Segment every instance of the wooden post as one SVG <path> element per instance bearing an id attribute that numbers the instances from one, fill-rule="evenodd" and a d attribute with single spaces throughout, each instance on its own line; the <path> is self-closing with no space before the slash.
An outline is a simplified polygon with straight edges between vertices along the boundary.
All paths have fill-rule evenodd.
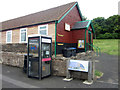
<path id="1" fill-rule="evenodd" d="M 88 82 L 92 82 L 92 61 L 89 61 L 88 74 Z"/>
<path id="2" fill-rule="evenodd" d="M 95 60 L 93 60 L 93 81 L 95 78 Z"/>
<path id="3" fill-rule="evenodd" d="M 70 71 L 68 69 L 70 60 L 66 60 L 67 64 L 66 62 L 67 66 L 66 67 L 66 79 L 70 79 Z"/>
<path id="4" fill-rule="evenodd" d="M 97 56 L 93 55 L 93 52 L 92 54 L 92 59 L 93 65 L 92 66 L 93 70 L 92 68 L 93 75 L 92 76 L 94 82 L 95 79 L 95 57 Z"/>

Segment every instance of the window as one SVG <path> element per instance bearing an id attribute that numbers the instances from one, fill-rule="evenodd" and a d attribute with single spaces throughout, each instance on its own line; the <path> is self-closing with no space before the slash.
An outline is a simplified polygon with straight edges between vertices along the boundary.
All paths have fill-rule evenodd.
<path id="1" fill-rule="evenodd" d="M 46 25 L 42 25 L 38 26 L 38 34 L 43 35 L 48 35 L 48 24 Z"/>
<path id="2" fill-rule="evenodd" d="M 6 43 L 12 43 L 12 31 L 7 31 L 6 34 Z"/>
<path id="3" fill-rule="evenodd" d="M 70 24 L 65 23 L 65 30 L 70 31 Z"/>
<path id="4" fill-rule="evenodd" d="M 23 43 L 27 42 L 27 29 L 26 28 L 22 28 L 21 30 L 20 28 L 20 42 Z"/>

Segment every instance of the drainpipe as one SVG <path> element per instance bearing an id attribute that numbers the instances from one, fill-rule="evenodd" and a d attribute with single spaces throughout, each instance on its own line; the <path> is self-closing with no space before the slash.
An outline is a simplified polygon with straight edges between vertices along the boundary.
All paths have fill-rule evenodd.
<path id="1" fill-rule="evenodd" d="M 85 53 L 86 51 L 86 30 L 88 29 L 85 29 Z"/>
<path id="2" fill-rule="evenodd" d="M 57 21 L 55 21 L 55 58 L 56 56 L 56 43 L 57 31 Z"/>

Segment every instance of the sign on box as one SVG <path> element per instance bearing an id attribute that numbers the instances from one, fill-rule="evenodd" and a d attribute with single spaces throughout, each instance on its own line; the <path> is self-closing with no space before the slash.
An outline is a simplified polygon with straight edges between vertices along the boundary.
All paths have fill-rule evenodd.
<path id="1" fill-rule="evenodd" d="M 88 67 L 89 61 L 76 60 L 70 60 L 68 68 L 68 70 L 72 70 L 79 71 L 88 72 Z"/>

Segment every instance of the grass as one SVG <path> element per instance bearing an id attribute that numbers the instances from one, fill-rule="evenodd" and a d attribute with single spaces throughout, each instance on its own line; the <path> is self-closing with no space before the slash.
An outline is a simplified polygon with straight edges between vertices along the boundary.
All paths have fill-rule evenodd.
<path id="1" fill-rule="evenodd" d="M 98 79 L 99 78 L 103 76 L 103 73 L 97 70 L 95 70 L 95 75 Z"/>
<path id="2" fill-rule="evenodd" d="M 93 41 L 93 45 L 100 47 L 101 51 L 101 52 L 106 53 L 110 55 L 118 55 L 118 39 L 94 39 Z"/>

